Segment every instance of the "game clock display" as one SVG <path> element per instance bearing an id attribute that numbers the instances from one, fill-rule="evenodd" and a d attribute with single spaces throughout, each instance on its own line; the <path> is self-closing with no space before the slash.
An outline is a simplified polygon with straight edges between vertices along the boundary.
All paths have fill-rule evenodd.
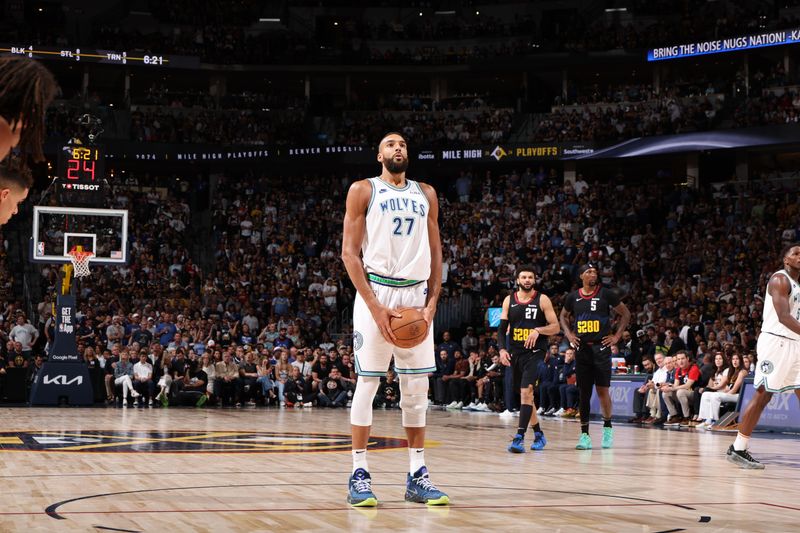
<path id="1" fill-rule="evenodd" d="M 57 189 L 60 200 L 66 205 L 81 206 L 94 206 L 103 200 L 106 183 L 104 153 L 101 147 L 94 145 L 83 145 L 69 144 L 64 147 L 59 155 Z"/>
<path id="2" fill-rule="evenodd" d="M 60 156 L 58 173 L 59 177 L 65 181 L 64 185 L 75 184 L 85 184 L 87 185 L 96 184 L 104 178 L 104 155 L 101 149 L 95 146 L 79 146 L 71 145 L 65 147 Z"/>

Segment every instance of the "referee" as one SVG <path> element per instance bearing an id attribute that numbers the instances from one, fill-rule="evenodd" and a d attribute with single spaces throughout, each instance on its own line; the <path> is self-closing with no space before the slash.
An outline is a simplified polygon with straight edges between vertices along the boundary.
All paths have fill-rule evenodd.
<path id="1" fill-rule="evenodd" d="M 611 448 L 613 441 L 613 431 L 611 423 L 612 404 L 609 392 L 611 372 L 611 346 L 619 342 L 623 331 L 627 328 L 631 317 L 630 312 L 617 293 L 599 284 L 597 268 L 593 263 L 589 263 L 580 267 L 578 273 L 583 287 L 568 294 L 560 315 L 561 327 L 572 346 L 576 348 L 576 374 L 580 400 L 581 435 L 576 449 L 583 450 L 593 448 L 589 432 L 590 409 L 592 388 L 595 387 L 600 402 L 604 423 L 602 448 Z M 611 324 L 612 308 L 620 317 L 616 331 L 612 333 Z"/>

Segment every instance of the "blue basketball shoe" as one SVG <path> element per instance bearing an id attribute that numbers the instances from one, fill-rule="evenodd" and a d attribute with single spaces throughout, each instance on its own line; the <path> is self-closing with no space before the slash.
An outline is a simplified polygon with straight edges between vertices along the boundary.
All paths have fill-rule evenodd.
<path id="1" fill-rule="evenodd" d="M 513 439 L 511 444 L 508 447 L 508 451 L 512 453 L 525 453 L 524 440 L 524 436 L 520 434 L 516 434 Z"/>
<path id="2" fill-rule="evenodd" d="M 537 451 L 545 448 L 547 441 L 543 433 L 544 432 L 534 432 L 534 440 L 531 446 L 531 450 Z"/>
<path id="3" fill-rule="evenodd" d="M 371 486 L 371 476 L 364 468 L 357 468 L 349 478 L 349 491 L 347 501 L 350 505 L 358 507 L 372 507 L 377 506 L 378 502 L 376 497 L 372 491 Z"/>
<path id="4" fill-rule="evenodd" d="M 428 505 L 445 505 L 449 504 L 449 498 L 446 494 L 435 487 L 430 480 L 427 468 L 423 466 L 416 473 L 407 475 L 407 484 L 405 496 L 406 501 L 418 503 L 424 503 Z"/>

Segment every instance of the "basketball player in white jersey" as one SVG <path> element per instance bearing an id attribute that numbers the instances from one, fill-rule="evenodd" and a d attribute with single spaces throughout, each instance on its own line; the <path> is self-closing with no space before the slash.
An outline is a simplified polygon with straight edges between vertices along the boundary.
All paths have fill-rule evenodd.
<path id="1" fill-rule="evenodd" d="M 757 389 L 741 418 L 737 438 L 727 451 L 727 459 L 744 468 L 763 469 L 764 465 L 752 457 L 748 451 L 750 436 L 762 413 L 774 393 L 793 390 L 800 399 L 800 285 L 797 281 L 800 277 L 800 244 L 793 244 L 783 249 L 781 256 L 785 268 L 774 273 L 769 280 L 764 303 L 762 330 L 757 342 L 757 352 L 758 358 L 753 386 Z"/>
<path id="2" fill-rule="evenodd" d="M 399 133 L 389 133 L 380 141 L 377 159 L 382 165 L 382 175 L 353 183 L 347 197 L 343 231 L 342 258 L 349 276 L 357 291 L 353 317 L 355 364 L 358 381 L 352 401 L 351 416 L 353 471 L 349 481 L 348 502 L 354 506 L 377 506 L 377 499 L 372 490 L 366 452 L 372 421 L 372 401 L 393 356 L 400 381 L 402 418 L 408 441 L 410 463 L 405 500 L 432 505 L 449 504 L 448 496 L 431 484 L 424 459 L 424 446 L 428 390 L 428 373 L 435 370 L 432 323 L 441 289 L 442 255 L 438 224 L 438 205 L 436 192 L 431 186 L 407 179 L 408 156 L 406 139 Z M 390 318 L 402 316 L 394 310 L 401 307 L 420 307 L 429 327 L 427 339 L 412 349 L 402 349 L 393 345 L 395 337 L 390 328 Z"/>

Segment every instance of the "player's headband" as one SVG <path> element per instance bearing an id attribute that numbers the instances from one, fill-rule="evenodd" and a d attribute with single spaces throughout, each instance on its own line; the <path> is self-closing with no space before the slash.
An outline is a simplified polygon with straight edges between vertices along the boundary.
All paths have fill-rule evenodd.
<path id="1" fill-rule="evenodd" d="M 589 263 L 582 265 L 578 270 L 578 276 L 580 277 L 582 274 L 591 269 L 595 269 L 596 271 L 596 267 L 593 263 Z"/>

